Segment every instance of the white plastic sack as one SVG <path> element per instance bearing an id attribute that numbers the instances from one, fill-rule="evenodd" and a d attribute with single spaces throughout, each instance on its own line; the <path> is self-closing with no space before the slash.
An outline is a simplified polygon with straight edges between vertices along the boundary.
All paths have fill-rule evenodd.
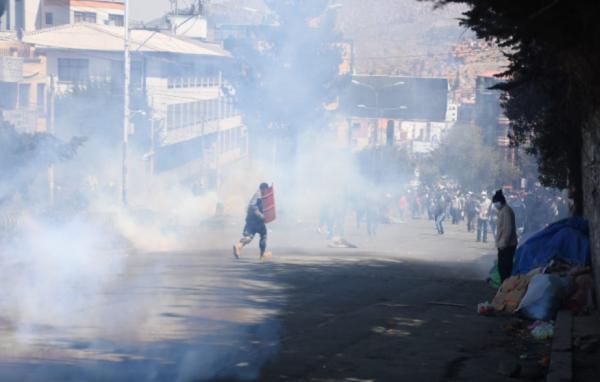
<path id="1" fill-rule="evenodd" d="M 559 276 L 551 274 L 540 274 L 533 277 L 530 282 L 526 293 L 516 311 L 531 319 L 547 321 L 554 319 L 557 312 L 560 307 L 561 302 L 566 296 L 568 290 L 569 280 L 560 278 Z"/>

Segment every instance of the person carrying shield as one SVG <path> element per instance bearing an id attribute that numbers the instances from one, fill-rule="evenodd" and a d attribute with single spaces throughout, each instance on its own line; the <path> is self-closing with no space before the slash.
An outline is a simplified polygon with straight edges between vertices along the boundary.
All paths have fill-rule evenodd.
<path id="1" fill-rule="evenodd" d="M 260 258 L 269 257 L 271 253 L 266 251 L 267 241 L 267 231 L 265 219 L 265 213 L 263 196 L 271 189 L 267 183 L 261 183 L 258 191 L 254 194 L 249 203 L 247 210 L 245 225 L 243 232 L 243 236 L 237 244 L 233 246 L 233 253 L 234 257 L 239 258 L 241 254 L 242 249 L 251 242 L 256 234 L 260 234 L 260 240 L 259 244 L 260 250 Z"/>

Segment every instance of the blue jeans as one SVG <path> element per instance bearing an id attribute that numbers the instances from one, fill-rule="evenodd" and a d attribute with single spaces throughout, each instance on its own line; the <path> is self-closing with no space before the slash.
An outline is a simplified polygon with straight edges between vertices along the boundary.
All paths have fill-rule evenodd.
<path id="1" fill-rule="evenodd" d="M 477 227 L 477 241 L 480 242 L 480 241 L 487 242 L 487 240 L 488 220 L 484 219 L 478 218 Z"/>
<path id="2" fill-rule="evenodd" d="M 440 213 L 442 214 L 437 215 L 435 219 L 435 223 L 438 234 L 444 234 L 443 221 L 445 220 L 446 214 L 444 213 Z"/>

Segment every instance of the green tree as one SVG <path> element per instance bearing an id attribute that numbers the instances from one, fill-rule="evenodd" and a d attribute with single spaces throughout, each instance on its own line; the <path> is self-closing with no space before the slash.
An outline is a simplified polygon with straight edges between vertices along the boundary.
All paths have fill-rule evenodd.
<path id="1" fill-rule="evenodd" d="M 519 175 L 519 171 L 505 159 L 495 147 L 485 145 L 480 127 L 470 124 L 456 124 L 444 138 L 440 146 L 432 153 L 432 164 L 436 167 L 439 174 L 447 176 L 456 181 L 464 188 L 476 191 L 501 187 L 506 184 L 511 184 Z"/>
<path id="2" fill-rule="evenodd" d="M 8 122 L 0 120 L 0 171 L 2 175 L 2 182 L 0 182 L 0 204 L 10 199 L 17 193 L 27 194 L 29 188 L 38 175 L 46 173 L 49 165 L 72 159 L 76 154 L 81 145 L 85 142 L 84 138 L 76 137 L 65 143 L 48 133 L 40 133 L 30 134 L 20 133 Z"/>
<path id="3" fill-rule="evenodd" d="M 594 130 L 598 129 L 595 114 L 600 102 L 600 55 L 597 50 L 600 45 L 600 27 L 596 20 L 600 10 L 600 3 L 547 0 L 520 1 L 446 0 L 435 0 L 439 5 L 449 3 L 466 3 L 469 7 L 460 23 L 475 31 L 479 38 L 495 42 L 505 50 L 509 63 L 508 70 L 500 76 L 504 81 L 498 88 L 504 90 L 503 105 L 511 124 L 511 141 L 517 145 L 527 143 L 528 152 L 537 155 L 541 180 L 544 185 L 561 188 L 569 187 L 575 202 L 576 213 L 583 213 L 582 150 L 582 135 L 587 125 Z"/>
<path id="4" fill-rule="evenodd" d="M 527 142 L 532 153 L 537 154 L 541 181 L 545 185 L 568 189 L 574 201 L 574 213 L 578 215 L 584 214 L 590 223 L 592 261 L 596 275 L 596 288 L 600 288 L 600 171 L 600 53 L 600 24 L 597 19 L 600 12 L 600 2 L 593 1 L 540 0 L 518 1 L 488 0 L 434 0 L 438 5 L 457 2 L 467 4 L 469 8 L 464 14 L 462 24 L 474 30 L 479 38 L 495 42 L 505 49 L 509 64 L 508 70 L 501 77 L 506 81 L 497 87 L 504 90 L 503 105 L 511 124 L 513 143 L 520 144 Z"/>

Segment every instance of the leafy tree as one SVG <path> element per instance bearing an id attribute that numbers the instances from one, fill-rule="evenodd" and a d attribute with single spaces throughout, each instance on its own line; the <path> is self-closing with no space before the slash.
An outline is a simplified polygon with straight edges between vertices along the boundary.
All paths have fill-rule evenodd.
<path id="1" fill-rule="evenodd" d="M 81 145 L 85 142 L 85 138 L 75 137 L 68 142 L 64 142 L 47 133 L 26 134 L 17 132 L 13 126 L 7 122 L 0 120 L 0 169 L 3 179 L 0 185 L 0 204 L 10 199 L 17 193 L 26 193 L 31 184 L 35 181 L 37 176 L 46 172 L 49 165 L 72 159 L 76 154 Z"/>
<path id="2" fill-rule="evenodd" d="M 426 167 L 426 176 L 432 172 L 447 176 L 456 181 L 464 188 L 474 191 L 496 188 L 506 184 L 511 184 L 513 180 L 519 176 L 519 171 L 504 159 L 498 151 L 493 147 L 485 144 L 480 127 L 470 124 L 458 124 L 452 128 L 443 140 L 439 148 L 432 154 L 431 163 L 435 170 Z"/>
<path id="3" fill-rule="evenodd" d="M 596 22 L 600 7 L 600 3 L 553 0 L 512 1 L 488 0 L 434 0 L 439 5 L 450 3 L 464 3 L 470 7 L 464 14 L 461 24 L 474 30 L 479 38 L 495 42 L 505 50 L 509 63 L 508 70 L 500 76 L 505 81 L 496 87 L 504 90 L 503 103 L 506 114 L 511 122 L 513 144 L 527 144 L 529 152 L 537 155 L 541 180 L 544 185 L 562 188 L 569 187 L 575 202 L 575 213 L 582 213 L 583 205 L 582 162 L 581 158 L 583 129 L 590 124 L 592 129 L 598 129 L 592 118 L 600 103 L 600 56 L 597 49 L 600 44 L 600 25 Z"/>
<path id="4" fill-rule="evenodd" d="M 84 136 L 92 141 L 104 145 L 117 147 L 122 140 L 123 130 L 123 102 L 122 89 L 113 85 L 109 82 L 100 81 L 87 83 L 74 87 L 57 98 L 56 107 L 56 121 L 57 131 L 62 136 Z M 131 109 L 146 112 L 143 114 L 135 112 L 131 115 L 132 124 L 136 127 L 135 134 L 132 138 L 132 143 L 147 147 L 150 141 L 149 128 L 149 122 L 146 116 L 148 108 L 144 95 L 133 90 L 131 96 Z"/>
<path id="5" fill-rule="evenodd" d="M 274 24 L 266 27 L 254 38 L 242 40 L 231 40 L 226 42 L 226 47 L 234 52 L 239 61 L 239 67 L 235 71 L 243 74 L 237 78 L 238 97 L 246 122 L 252 131 L 251 137 L 263 139 L 267 136 L 277 136 L 290 141 L 292 153 L 297 144 L 300 131 L 309 130 L 313 127 L 325 125 L 324 104 L 331 102 L 335 93 L 340 53 L 335 44 L 338 40 L 334 27 L 334 12 L 328 7 L 328 3 L 321 0 L 269 0 L 265 2 L 274 14 Z"/>

